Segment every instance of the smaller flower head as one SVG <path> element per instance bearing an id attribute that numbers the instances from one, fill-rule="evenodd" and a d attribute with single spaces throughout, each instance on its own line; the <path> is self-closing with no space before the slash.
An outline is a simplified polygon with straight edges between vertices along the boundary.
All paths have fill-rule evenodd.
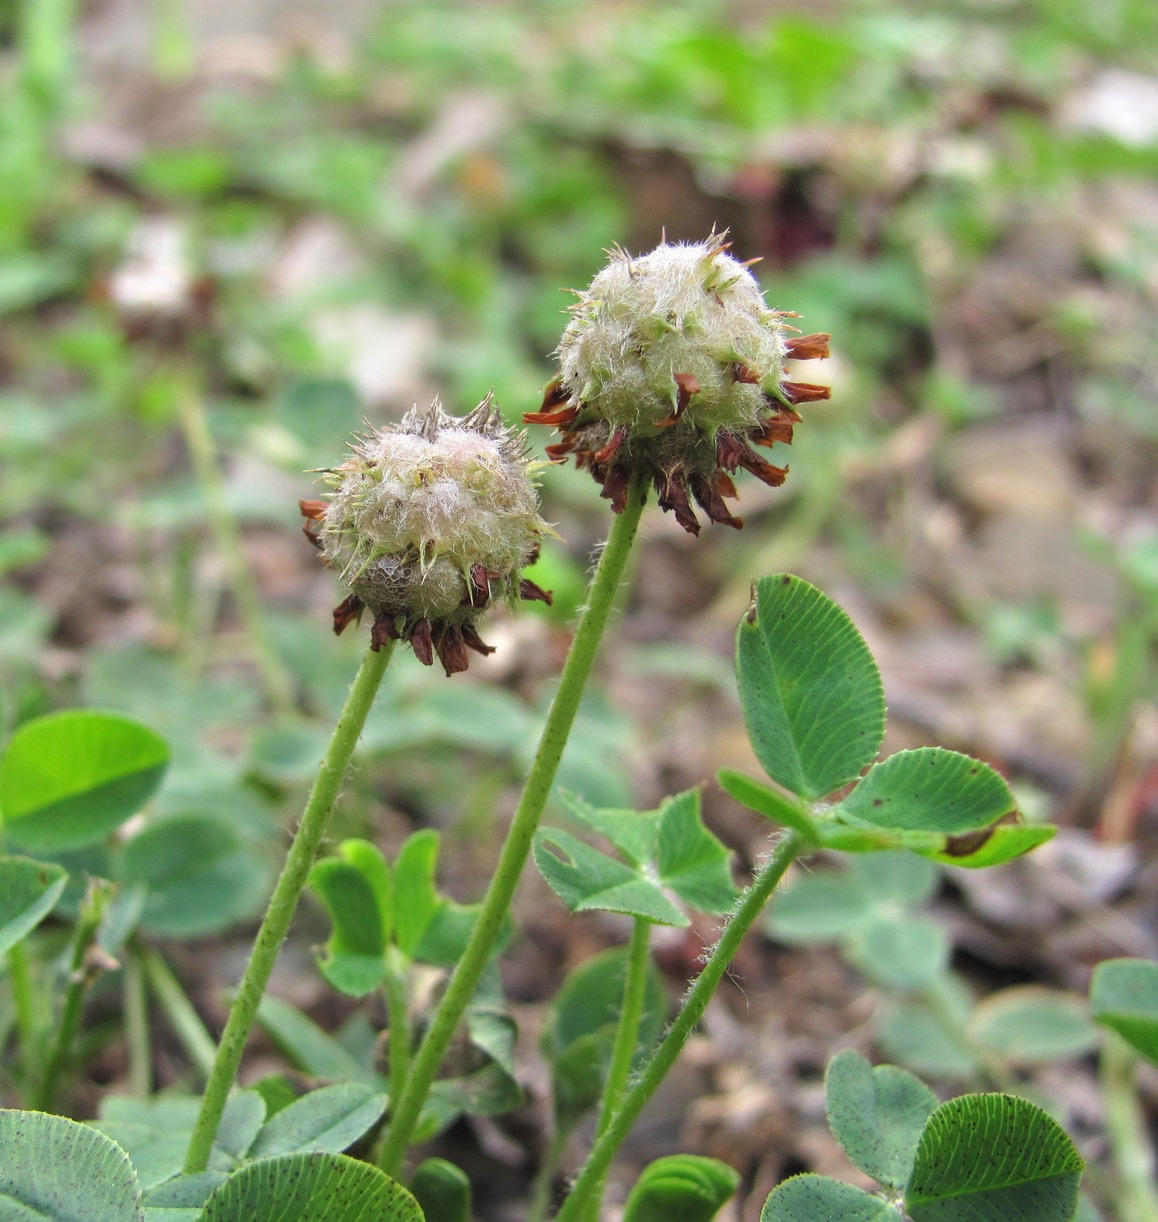
<path id="1" fill-rule="evenodd" d="M 730 475 L 742 466 L 773 487 L 783 482 L 788 471 L 761 458 L 751 447 L 791 441 L 797 403 L 828 397 L 828 388 L 786 380 L 785 360 L 828 356 L 828 335 L 797 336 L 784 320 L 794 316 L 769 308 L 749 268 L 731 257 L 725 235 L 712 234 L 705 242 L 691 245 L 665 244 L 637 259 L 617 248 L 575 305 L 557 351 L 561 373 L 548 387 L 542 410 L 524 416 L 525 422 L 557 425 L 564 439 L 547 450 L 556 459 L 574 453 L 577 465 L 588 468 L 617 512 L 623 508 L 634 475 L 644 473 L 657 490 L 660 504 L 694 535 L 700 528 L 690 500 L 694 499 L 713 521 L 739 528 L 743 520 L 732 516 L 723 500 L 737 495 Z"/>
<path id="2" fill-rule="evenodd" d="M 372 431 L 352 443 L 353 457 L 328 475 L 333 490 L 327 500 L 302 502 L 307 536 L 320 548 L 327 564 L 336 569 L 351 594 L 334 610 L 334 630 L 339 633 L 367 607 L 374 616 L 370 645 L 376 650 L 388 639 L 408 639 L 420 660 L 430 666 L 437 653 L 448 675 L 467 669 L 467 647 L 486 655 L 494 650 L 480 639 L 474 624 L 496 595 L 513 605 L 519 598 L 551 602 L 551 595 L 520 574 L 538 555 L 541 535 L 551 530 L 538 514 L 539 500 L 522 434 L 507 428 L 490 396 L 463 419 L 446 415 L 437 401 L 423 414 L 413 409 L 398 425 Z"/>

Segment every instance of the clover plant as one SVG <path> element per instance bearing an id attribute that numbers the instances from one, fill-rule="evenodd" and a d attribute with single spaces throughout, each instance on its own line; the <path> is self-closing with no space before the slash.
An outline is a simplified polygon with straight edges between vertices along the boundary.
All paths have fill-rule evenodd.
<path id="1" fill-rule="evenodd" d="M 513 1053 L 516 1028 L 502 1000 L 496 964 L 510 935 L 512 897 L 530 856 L 569 911 L 603 910 L 628 919 L 629 942 L 574 968 L 553 1004 L 541 1045 L 552 1075 L 554 1131 L 530 1216 L 544 1219 L 553 1207 L 554 1164 L 584 1117 L 594 1115 L 593 1143 L 554 1214 L 559 1222 L 596 1222 L 615 1154 L 699 1023 L 745 936 L 759 923 L 793 862 L 823 849 L 848 854 L 862 885 L 858 901 L 828 915 L 827 935 L 855 939 L 857 961 L 898 988 L 917 989 L 944 969 L 943 945 L 926 925 L 884 920 L 873 904 L 887 886 L 859 862 L 890 863 L 908 901 L 926 893 L 932 862 L 975 869 L 1004 863 L 1050 838 L 1053 828 L 1026 824 L 1003 777 L 983 762 L 933 746 L 879 757 L 886 721 L 881 675 L 851 619 L 817 588 L 786 572 L 755 579 L 736 633 L 736 676 L 747 732 L 763 777 L 722 770 L 720 786 L 770 828 L 766 855 L 738 886 L 728 851 L 702 824 L 698 789 L 641 812 L 564 795 L 562 803 L 581 832 L 540 824 L 650 495 L 693 535 L 699 533 L 693 501 L 715 525 L 743 526 L 728 507 L 740 468 L 775 488 L 788 471 L 752 449 L 783 447 L 828 388 L 794 380 L 790 363 L 827 357 L 828 335 L 798 335 L 717 233 L 696 245 L 666 244 L 638 259 L 617 249 L 575 305 L 543 407 L 524 418 L 561 431 L 547 454 L 588 470 L 615 512 L 486 894 L 475 904 L 456 904 L 438 889 L 438 834 L 418 830 L 390 860 L 368 839 L 348 838 L 320 858 L 357 744 L 399 642 L 452 677 L 488 647 L 475 626 L 494 601 L 550 600 L 523 572 L 552 532 L 540 516 L 528 439 L 506 426 L 490 398 L 463 417 L 434 406 L 355 441 L 351 459 L 327 472 L 329 495 L 303 504 L 308 534 L 348 593 L 333 614 L 335 632 L 371 612 L 370 644 L 349 688 L 264 913 L 220 1038 L 205 1031 L 161 963 L 138 954 L 148 927 L 186 935 L 165 901 L 181 895 L 180 846 L 220 884 L 243 883 L 222 864 L 220 825 L 150 817 L 149 806 L 171 755 L 162 735 L 113 711 L 75 710 L 25 722 L 0 760 L 0 808 L 11 855 L 0 860 L 0 919 L 15 1004 L 19 1061 L 12 1073 L 27 1108 L 0 1113 L 0 1211 L 4 1216 L 202 1222 L 259 1217 L 335 1222 L 467 1222 L 470 1181 L 445 1160 L 410 1165 L 411 1149 L 461 1115 L 506 1111 L 522 1102 Z M 876 1193 L 808 1174 L 778 1185 L 762 1208 L 764 1222 L 907 1218 L 917 1222 L 1016 1215 L 1028 1222 L 1066 1222 L 1075 1211 L 1083 1162 L 1067 1136 L 1036 1104 L 1009 1094 L 966 1095 L 944 1103 L 906 1071 L 841 1053 L 828 1068 L 829 1122 L 853 1162 L 881 1185 Z M 50 1113 L 75 1049 L 83 1001 L 120 954 L 142 964 L 206 1081 L 201 1093 L 107 1098 L 88 1126 Z M 305 888 L 311 887 L 331 921 L 318 971 L 338 993 L 384 1007 L 357 1012 L 339 1032 L 325 1032 L 266 988 Z M 712 1218 L 736 1190 L 739 1176 L 720 1161 L 675 1154 L 645 1168 L 623 1206 L 627 1222 Z M 670 1019 L 649 950 L 653 925 L 686 926 L 689 909 L 722 918 L 722 931 Z M 1153 981 L 1107 965 L 1095 989 L 1098 1019 L 1153 1054 Z M 319 1085 L 273 1075 L 238 1089 L 244 1053 L 259 1022 Z M 61 970 L 29 960 L 26 942 L 56 907 L 71 931 Z M 78 885 L 93 862 L 108 880 Z"/>

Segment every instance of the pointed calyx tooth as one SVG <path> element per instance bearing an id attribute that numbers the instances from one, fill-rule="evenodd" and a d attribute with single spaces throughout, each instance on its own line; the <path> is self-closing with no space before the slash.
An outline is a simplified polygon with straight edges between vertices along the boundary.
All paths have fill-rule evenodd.
<path id="1" fill-rule="evenodd" d="M 664 242 L 651 253 L 633 258 L 618 247 L 609 252 L 609 261 L 574 304 L 558 348 L 559 374 L 547 386 L 541 410 L 525 415 L 524 422 L 555 426 L 562 437 L 546 450 L 554 462 L 573 454 L 577 466 L 590 471 L 617 513 L 626 505 L 629 487 L 640 476 L 655 488 L 661 505 L 693 534 L 699 530 L 693 501 L 716 523 L 736 527 L 743 523 L 723 503 L 737 492 L 727 473 L 742 467 L 768 483 L 781 483 L 787 471 L 754 454 L 751 445 L 789 444 L 800 417 L 791 406 L 828 398 L 829 388 L 787 380 L 785 361 L 825 358 L 829 353 L 828 334 L 797 335 L 788 322 L 796 314 L 768 306 L 747 262 L 732 257 L 726 235 L 714 232 L 703 242 L 687 245 Z"/>
<path id="2" fill-rule="evenodd" d="M 752 385 L 760 384 L 760 377 L 758 372 L 742 362 L 737 361 L 730 363 L 731 375 L 734 382 Z"/>
<path id="3" fill-rule="evenodd" d="M 372 613 L 371 648 L 377 650 L 391 640 L 408 640 L 420 661 L 431 666 L 437 655 L 448 675 L 466 669 L 469 650 L 489 654 L 473 623 L 498 596 L 511 605 L 524 598 L 548 602 L 551 596 L 521 575 L 539 554 L 541 536 L 551 530 L 541 518 L 534 472 L 544 464 L 529 462 L 524 433 L 508 428 L 490 395 L 462 419 L 447 414 L 436 400 L 426 411 L 409 411 L 399 424 L 371 430 L 354 441 L 350 459 L 326 475 L 331 488 L 327 500 L 301 502 L 307 533 L 350 592 L 334 612 L 334 631 L 340 633 L 366 609 Z"/>
<path id="4" fill-rule="evenodd" d="M 693 396 L 701 392 L 702 388 L 700 383 L 693 373 L 675 373 L 672 378 L 677 387 L 677 397 L 673 416 L 678 420 L 689 407 Z"/>

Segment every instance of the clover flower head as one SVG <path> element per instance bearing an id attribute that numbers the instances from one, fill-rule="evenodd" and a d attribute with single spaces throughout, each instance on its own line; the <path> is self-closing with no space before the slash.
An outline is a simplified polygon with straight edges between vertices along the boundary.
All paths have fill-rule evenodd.
<path id="1" fill-rule="evenodd" d="M 573 454 L 578 465 L 589 470 L 618 513 L 624 506 L 633 476 L 643 472 L 656 489 L 660 503 L 693 535 L 700 531 L 692 500 L 715 522 L 740 527 L 723 500 L 737 496 L 731 476 L 741 466 L 771 486 L 782 484 L 788 469 L 772 465 L 751 448 L 791 442 L 797 404 L 829 397 L 828 387 L 788 380 L 785 361 L 828 356 L 828 334 L 800 336 L 785 321 L 795 315 L 770 308 L 749 268 L 730 255 L 726 234 L 713 234 L 700 244 L 662 244 L 649 254 L 636 258 L 615 247 L 606 266 L 579 296 L 557 349 L 560 373 L 548 386 L 541 410 L 524 416 L 525 422 L 550 424 L 559 428 L 563 439 L 546 451 L 555 460 Z"/>
<path id="2" fill-rule="evenodd" d="M 306 532 L 351 593 L 334 611 L 334 630 L 339 634 L 367 608 L 372 614 L 371 645 L 376 650 L 388 639 L 408 639 L 418 659 L 430 666 L 437 654 L 449 676 L 468 668 L 468 648 L 485 655 L 494 651 L 479 636 L 474 624 L 496 597 L 513 604 L 520 598 L 550 602 L 552 596 L 520 573 L 538 557 L 541 536 L 552 531 L 539 515 L 539 499 L 523 434 L 507 427 L 490 395 L 462 419 L 445 414 L 437 400 L 425 411 L 411 410 L 399 424 L 369 431 L 352 443 L 352 457 L 327 475 L 332 490 L 326 500 L 302 501 Z"/>

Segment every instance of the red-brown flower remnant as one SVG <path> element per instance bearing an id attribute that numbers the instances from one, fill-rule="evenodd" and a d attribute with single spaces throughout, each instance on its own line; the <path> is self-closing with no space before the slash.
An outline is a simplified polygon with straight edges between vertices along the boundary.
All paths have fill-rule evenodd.
<path id="1" fill-rule="evenodd" d="M 494 651 L 480 639 L 474 624 L 496 595 L 513 605 L 519 598 L 551 602 L 551 595 L 520 574 L 538 555 L 541 535 L 551 530 L 538 514 L 539 502 L 523 435 L 506 427 L 490 396 L 464 418 L 446 415 L 437 401 L 424 413 L 412 410 L 398 425 L 372 431 L 352 443 L 353 457 L 327 475 L 333 488 L 327 500 L 301 501 L 306 533 L 352 592 L 333 612 L 336 634 L 368 609 L 374 615 L 370 646 L 377 650 L 387 639 L 408 639 L 418 659 L 430 666 L 436 653 L 449 676 L 468 667 L 468 647 L 483 655 Z"/>
<path id="2" fill-rule="evenodd" d="M 691 245 L 663 244 L 649 254 L 634 259 L 618 248 L 576 303 L 558 349 L 561 374 L 548 385 L 541 410 L 524 416 L 525 422 L 555 425 L 563 439 L 546 450 L 554 460 L 573 454 L 578 466 L 588 468 L 617 513 L 622 510 L 635 473 L 644 473 L 656 489 L 660 503 L 693 535 L 700 531 L 692 499 L 716 522 L 739 528 L 744 522 L 731 514 L 724 501 L 737 495 L 731 476 L 741 466 L 772 487 L 783 483 L 788 471 L 765 460 L 751 447 L 791 441 L 799 404 L 829 397 L 829 387 L 787 380 L 784 361 L 827 357 L 828 334 L 798 336 L 785 320 L 796 316 L 769 308 L 749 268 L 729 255 L 725 234 L 712 234 L 705 242 Z"/>

